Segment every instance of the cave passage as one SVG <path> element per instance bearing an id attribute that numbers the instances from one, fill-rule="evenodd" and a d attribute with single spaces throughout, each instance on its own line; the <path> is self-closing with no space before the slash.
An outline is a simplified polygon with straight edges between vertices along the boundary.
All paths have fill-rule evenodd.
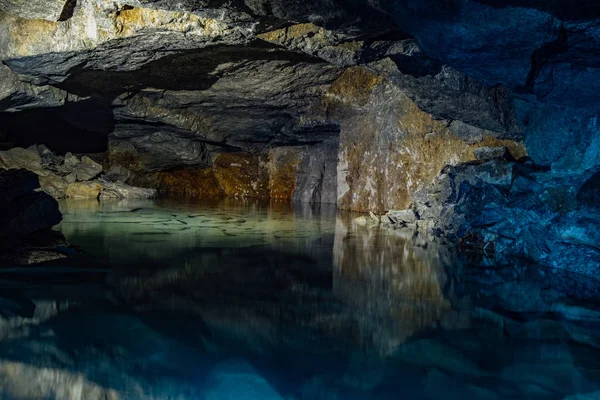
<path id="1" fill-rule="evenodd" d="M 255 400 L 530 399 L 575 400 L 600 399 L 600 5 L 590 0 L 0 0 L 0 400 Z"/>

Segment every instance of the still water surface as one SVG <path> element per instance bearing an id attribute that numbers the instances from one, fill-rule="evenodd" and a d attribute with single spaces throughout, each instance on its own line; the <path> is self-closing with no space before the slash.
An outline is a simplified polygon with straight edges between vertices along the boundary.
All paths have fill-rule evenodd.
<path id="1" fill-rule="evenodd" d="M 227 201 L 204 203 L 63 201 L 64 221 L 57 227 L 82 254 L 76 258 L 40 268 L 0 271 L 0 399 L 192 399 L 217 400 L 452 399 L 600 399 L 600 315 L 590 281 L 531 266 L 496 267 L 477 260 L 466 262 L 432 240 L 407 232 L 357 224 L 351 215 L 326 206 Z"/>

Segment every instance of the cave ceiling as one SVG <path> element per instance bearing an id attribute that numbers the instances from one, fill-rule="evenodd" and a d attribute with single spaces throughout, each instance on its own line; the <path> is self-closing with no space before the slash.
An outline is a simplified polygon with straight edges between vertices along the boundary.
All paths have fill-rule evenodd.
<path id="1" fill-rule="evenodd" d="M 0 0 L 0 109 L 4 130 L 34 120 L 44 123 L 49 109 L 55 109 L 64 131 L 71 129 L 117 137 L 140 136 L 163 132 L 190 137 L 214 149 L 240 148 L 255 151 L 271 146 L 336 140 L 340 116 L 328 108 L 329 87 L 349 67 L 360 65 L 383 76 L 399 88 L 423 110 L 444 121 L 460 135 L 480 128 L 494 132 L 498 137 L 523 138 L 531 122 L 550 107 L 573 108 L 581 115 L 597 115 L 600 75 L 600 6 L 596 2 L 536 1 L 514 0 L 505 3 L 493 0 L 468 1 L 320 0 L 296 1 L 271 0 L 197 1 L 140 0 L 118 1 L 97 0 L 41 1 Z M 73 113 L 75 103 L 87 104 Z"/>

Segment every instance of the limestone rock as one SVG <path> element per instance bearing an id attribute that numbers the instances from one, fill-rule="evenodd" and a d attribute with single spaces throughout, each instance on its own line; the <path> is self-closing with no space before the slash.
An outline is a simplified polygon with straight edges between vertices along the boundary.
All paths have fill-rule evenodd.
<path id="1" fill-rule="evenodd" d="M 79 181 L 88 181 L 93 179 L 101 173 L 103 169 L 102 165 L 97 163 L 87 156 L 83 156 L 80 163 L 77 164 L 75 168 L 76 179 Z"/>
<path id="2" fill-rule="evenodd" d="M 0 62 L 0 111 L 4 111 L 8 112 L 40 107 L 55 107 L 62 106 L 69 97 L 67 92 L 54 87 L 45 85 L 39 86 L 29 83 L 21 81 L 18 75 L 13 72 L 9 67 Z M 77 96 L 70 96 L 70 100 L 75 100 Z"/>
<path id="3" fill-rule="evenodd" d="M 509 160 L 514 158 L 512 156 L 506 147 L 480 147 L 473 150 L 474 155 L 477 160 L 483 161 L 487 161 L 495 159 L 505 159 Z"/>
<path id="4" fill-rule="evenodd" d="M 131 183 L 137 186 L 156 189 L 159 195 L 168 197 L 198 199 L 207 198 L 220 198 L 226 196 L 211 167 L 204 169 L 178 169 L 138 175 L 135 178 L 131 179 Z"/>
<path id="5" fill-rule="evenodd" d="M 66 190 L 66 197 L 70 198 L 89 199 L 97 199 L 104 188 L 104 186 L 98 182 L 94 181 L 92 182 L 78 182 L 69 184 Z"/>
<path id="6" fill-rule="evenodd" d="M 5 151 L 0 151 L 0 167 L 7 169 L 26 169 L 37 173 L 42 171 L 41 158 L 36 149 L 32 148 L 25 149 L 23 148 L 18 147 Z"/>
<path id="7" fill-rule="evenodd" d="M 71 183 L 67 177 L 63 177 L 52 173 L 48 173 L 47 175 L 39 177 L 40 186 L 43 191 L 49 194 L 56 199 L 61 199 L 66 196 L 66 192 L 68 187 Z"/>
<path id="8" fill-rule="evenodd" d="M 110 199 L 148 199 L 156 197 L 157 193 L 156 189 L 147 189 L 131 186 L 121 182 L 113 182 L 103 179 L 99 181 L 103 188 L 99 197 L 101 200 Z"/>
<path id="9" fill-rule="evenodd" d="M 363 68 L 353 68 L 346 71 L 331 87 L 326 97 L 329 115 L 341 121 L 337 183 L 338 193 L 337 203 L 340 208 L 363 212 L 370 211 L 383 214 L 389 210 L 408 208 L 412 196 L 419 190 L 429 185 L 445 166 L 474 160 L 473 149 L 481 145 L 506 145 L 521 151 L 522 146 L 518 143 L 485 136 L 476 144 L 469 144 L 459 138 L 443 122 L 434 120 L 429 114 L 424 112 L 393 83 L 384 77 Z"/>
<path id="10" fill-rule="evenodd" d="M 269 177 L 266 159 L 257 155 L 246 153 L 221 153 L 216 157 L 213 167 L 214 174 L 224 192 L 229 196 L 241 198 L 258 198 L 269 199 L 269 194 L 268 188 L 269 182 Z"/>
<path id="11" fill-rule="evenodd" d="M 406 210 L 400 210 L 396 211 L 392 210 L 385 214 L 384 218 L 385 217 L 393 224 L 398 224 L 402 225 L 415 224 L 417 220 L 417 217 L 412 209 L 408 209 Z"/>
<path id="12" fill-rule="evenodd" d="M 69 11 L 64 8 L 74 7 L 74 2 L 66 0 L 36 0 L 32 1 L 14 0 L 0 0 L 0 10 L 8 13 L 16 15 L 22 18 L 34 20 L 42 19 L 50 21 L 58 21 L 63 13 Z"/>

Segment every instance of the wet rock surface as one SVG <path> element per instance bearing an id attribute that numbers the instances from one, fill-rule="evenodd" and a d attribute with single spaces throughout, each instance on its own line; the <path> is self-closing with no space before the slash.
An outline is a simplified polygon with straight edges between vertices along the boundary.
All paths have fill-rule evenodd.
<path id="1" fill-rule="evenodd" d="M 597 239 L 594 233 L 600 215 L 593 201 L 597 173 L 591 171 L 581 175 L 564 175 L 558 178 L 549 170 L 517 162 L 497 159 L 489 161 L 446 167 L 431 186 L 416 193 L 410 209 L 402 212 L 389 214 L 389 225 L 410 225 L 423 228 L 431 233 L 443 235 L 452 242 L 465 248 L 480 251 L 496 263 L 507 264 L 518 262 L 519 258 L 524 257 L 533 262 L 559 269 L 563 269 L 598 279 L 599 252 L 594 243 Z M 403 215 L 416 215 L 416 221 L 410 222 Z"/>

